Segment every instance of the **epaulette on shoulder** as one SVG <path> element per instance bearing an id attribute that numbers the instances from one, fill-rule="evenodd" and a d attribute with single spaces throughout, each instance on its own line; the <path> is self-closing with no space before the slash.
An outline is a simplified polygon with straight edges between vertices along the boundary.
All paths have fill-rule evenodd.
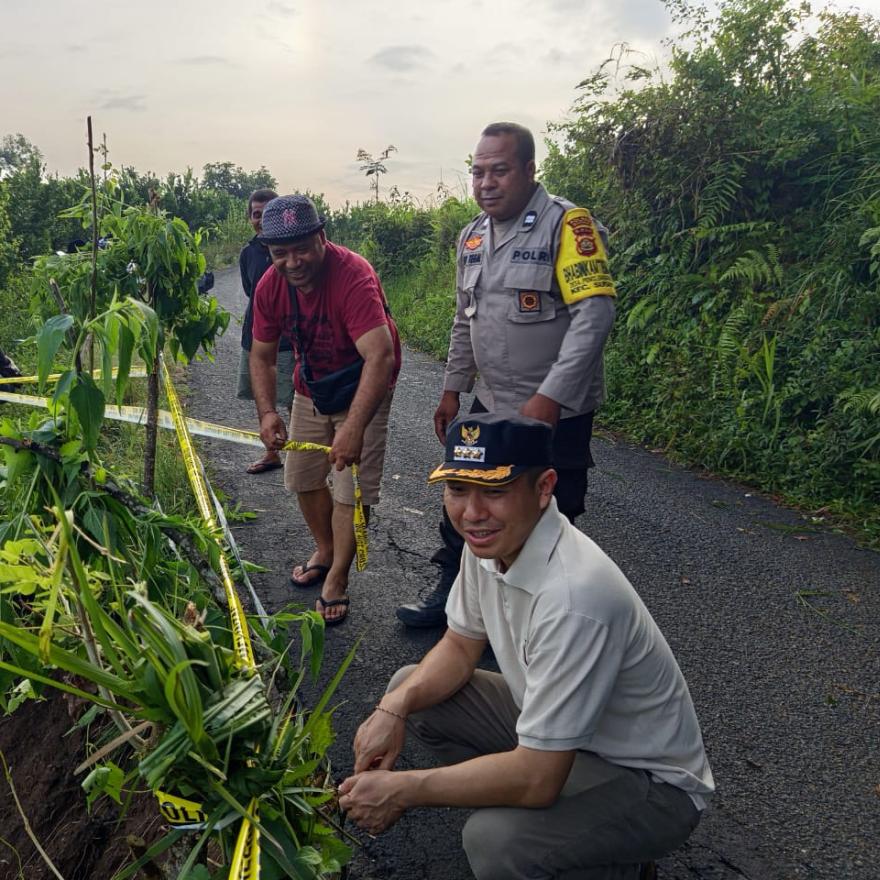
<path id="1" fill-rule="evenodd" d="M 467 234 L 468 235 L 475 230 L 480 222 L 487 216 L 484 212 L 481 212 L 474 216 L 462 230 L 462 235 Z"/>
<path id="2" fill-rule="evenodd" d="M 578 207 L 572 202 L 564 198 L 559 196 L 551 195 L 550 199 L 558 205 L 565 211 Z"/>

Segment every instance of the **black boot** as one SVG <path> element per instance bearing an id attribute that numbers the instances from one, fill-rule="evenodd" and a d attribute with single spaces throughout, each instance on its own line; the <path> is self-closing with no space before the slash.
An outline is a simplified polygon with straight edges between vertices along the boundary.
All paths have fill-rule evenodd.
<path id="1" fill-rule="evenodd" d="M 423 628 L 445 626 L 446 622 L 445 606 L 454 578 L 449 579 L 447 572 L 443 571 L 436 586 L 422 599 L 418 603 L 406 604 L 397 608 L 396 613 L 398 618 L 406 625 L 410 627 Z"/>
<path id="2" fill-rule="evenodd" d="M 398 617 L 406 626 L 426 628 L 446 625 L 445 604 L 452 586 L 458 574 L 464 541 L 454 528 L 444 507 L 442 519 L 439 525 L 439 532 L 442 544 L 430 560 L 440 568 L 440 576 L 437 584 L 432 591 L 417 603 L 402 605 L 396 611 Z"/>
<path id="3" fill-rule="evenodd" d="M 446 622 L 445 605 L 450 590 L 443 585 L 439 583 L 427 596 L 418 603 L 400 605 L 396 610 L 397 617 L 407 626 L 417 628 L 429 628 L 445 626 Z"/>

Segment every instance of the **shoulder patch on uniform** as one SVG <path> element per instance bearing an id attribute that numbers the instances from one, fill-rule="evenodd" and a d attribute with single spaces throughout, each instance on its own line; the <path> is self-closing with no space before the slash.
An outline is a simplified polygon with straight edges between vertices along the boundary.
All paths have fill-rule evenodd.
<path id="1" fill-rule="evenodd" d="M 566 211 L 560 229 L 560 240 L 556 263 L 556 275 L 564 302 L 568 305 L 585 298 L 598 295 L 615 296 L 616 292 L 609 269 L 607 254 L 594 220 L 585 208 L 573 208 Z"/>

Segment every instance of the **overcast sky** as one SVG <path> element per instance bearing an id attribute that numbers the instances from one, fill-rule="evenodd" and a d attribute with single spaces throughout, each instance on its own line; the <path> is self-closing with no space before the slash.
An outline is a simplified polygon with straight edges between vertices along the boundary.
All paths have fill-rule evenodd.
<path id="1" fill-rule="evenodd" d="M 60 0 L 0 0 L 0 136 L 20 132 L 42 149 L 49 169 L 67 175 L 86 163 L 85 118 L 91 113 L 97 138 L 106 132 L 112 162 L 159 173 L 228 160 L 250 170 L 266 164 L 284 192 L 306 189 L 325 193 L 332 205 L 369 198 L 368 182 L 354 160 L 359 147 L 376 154 L 391 143 L 397 147 L 382 181 L 383 192 L 392 184 L 424 198 L 442 181 L 458 190 L 462 185 L 465 161 L 485 123 L 504 118 L 530 125 L 539 140 L 549 121 L 563 120 L 577 94 L 576 86 L 620 41 L 643 53 L 646 67 L 665 57 L 661 42 L 672 26 L 660 0 L 450 0 L 416 3 L 369 0 L 166 0 L 68 3 Z M 862 0 L 858 7 L 880 16 L 880 0 Z"/>

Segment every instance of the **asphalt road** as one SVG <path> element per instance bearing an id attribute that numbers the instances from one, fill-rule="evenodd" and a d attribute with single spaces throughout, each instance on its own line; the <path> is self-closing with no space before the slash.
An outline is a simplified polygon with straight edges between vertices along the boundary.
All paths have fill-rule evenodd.
<path id="1" fill-rule="evenodd" d="M 716 880 L 875 880 L 880 874 L 880 638 L 880 555 L 743 487 L 673 465 L 661 455 L 609 437 L 596 439 L 586 514 L 578 523 L 619 565 L 642 596 L 673 649 L 691 688 L 718 788 L 710 809 L 688 845 L 660 863 L 660 878 Z M 407 349 L 392 412 L 382 498 L 369 529 L 370 559 L 366 572 L 352 575 L 350 620 L 328 633 L 327 670 L 332 671 L 358 637 L 363 639 L 339 692 L 333 760 L 340 779 L 351 769 L 350 746 L 355 728 L 378 700 L 390 675 L 400 666 L 418 660 L 440 634 L 407 630 L 394 617 L 394 607 L 431 588 L 435 575 L 429 560 L 436 542 L 440 490 L 426 485 L 426 475 L 442 454 L 430 424 L 441 386 L 442 363 Z M 270 611 L 313 595 L 288 586 L 289 569 L 308 558 L 312 545 L 294 500 L 284 493 L 280 471 L 251 477 L 243 471 L 259 450 L 207 440 L 200 445 L 216 486 L 257 519 L 233 525 L 244 556 L 269 570 L 253 577 L 258 591 Z M 459 843 L 463 810 L 420 810 L 406 816 L 387 834 L 366 842 L 354 860 L 353 877 L 446 880 L 471 877 Z M 217 272 L 215 296 L 236 317 L 218 347 L 215 361 L 191 366 L 188 414 L 237 427 L 255 429 L 253 405 L 234 398 L 243 297 L 235 270 Z M 418 766 L 426 757 L 413 749 L 401 765 Z"/>

